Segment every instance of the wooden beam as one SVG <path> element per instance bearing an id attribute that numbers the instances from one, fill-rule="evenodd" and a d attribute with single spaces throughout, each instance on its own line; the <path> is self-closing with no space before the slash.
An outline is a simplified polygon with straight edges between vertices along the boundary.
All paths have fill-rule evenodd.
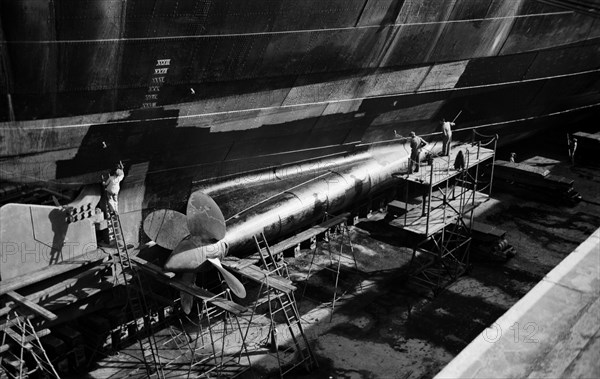
<path id="1" fill-rule="evenodd" d="M 5 331 L 8 336 L 21 346 L 27 349 L 34 347 L 29 342 L 37 338 L 41 338 L 45 336 L 50 334 L 50 329 L 44 329 L 37 331 L 35 331 L 35 335 L 32 334 L 27 336 L 24 338 L 18 333 L 11 329 L 6 329 Z"/>
<path id="2" fill-rule="evenodd" d="M 25 321 L 29 316 L 17 315 L 17 316 L 10 319 L 4 323 L 0 325 L 0 331 L 4 332 L 4 331 L 17 324 Z"/>
<path id="3" fill-rule="evenodd" d="M 214 294 L 202 288 L 187 283 L 177 278 L 173 277 L 174 273 L 165 272 L 159 267 L 139 257 L 131 257 L 131 260 L 140 268 L 158 280 L 174 288 L 187 293 L 199 299 L 207 302 L 228 312 L 238 315 L 245 311 L 246 308 L 234 302 L 218 297 Z"/>
<path id="4" fill-rule="evenodd" d="M 150 270 L 158 274 L 167 278 L 171 279 L 175 277 L 175 273 L 162 270 L 160 267 L 141 258 L 137 256 L 134 256 L 130 258 L 130 259 L 139 266 L 144 269 Z"/>
<path id="5" fill-rule="evenodd" d="M 347 212 L 332 218 L 318 225 L 312 227 L 286 239 L 274 245 L 270 246 L 271 253 L 274 255 L 278 254 L 324 232 L 329 229 L 346 221 L 350 217 L 350 213 Z M 246 267 L 253 265 L 255 265 L 261 261 L 260 254 L 257 252 L 253 254 L 241 259 L 231 256 L 223 258 L 222 264 L 231 270 L 238 271 L 242 270 Z"/>
<path id="6" fill-rule="evenodd" d="M 58 283 L 45 288 L 39 291 L 27 295 L 27 298 L 32 301 L 37 303 L 41 302 L 41 299 L 48 299 L 79 284 L 81 280 L 85 279 L 86 277 L 94 275 L 107 268 L 104 263 L 100 265 L 96 266 L 68 278 Z M 13 302 L 7 302 L 3 308 L 0 308 L 0 317 L 4 316 L 10 312 L 17 305 Z M 106 286 L 101 283 L 95 288 L 102 289 L 113 287 L 111 282 L 111 286 Z M 53 304 L 62 299 L 58 298 L 51 302 Z M 46 304 L 45 307 L 49 309 L 54 308 Z M 68 295 L 65 295 L 65 301 Z"/>
<path id="7" fill-rule="evenodd" d="M 57 319 L 57 316 L 53 313 L 49 311 L 35 303 L 23 296 L 13 291 L 6 293 L 6 295 L 21 305 L 25 307 L 35 313 L 41 316 L 47 320 L 50 321 Z"/>
<path id="8" fill-rule="evenodd" d="M 291 283 L 291 281 L 282 277 L 275 275 L 271 275 L 266 271 L 255 265 L 251 265 L 240 268 L 228 267 L 224 262 L 223 265 L 229 268 L 233 271 L 250 279 L 258 283 L 263 283 L 281 292 L 289 293 L 297 289 Z"/>
<path id="9" fill-rule="evenodd" d="M 88 260 L 77 260 L 60 262 L 59 264 L 52 265 L 29 274 L 1 281 L 0 284 L 0 295 L 3 295 L 11 291 L 14 291 L 19 289 L 56 276 L 83 266 L 94 264 L 102 260 L 110 255 L 109 250 L 115 250 L 113 249 L 103 248 L 95 251 L 88 255 L 96 258 Z"/>
<path id="10" fill-rule="evenodd" d="M 320 224 L 310 228 L 306 230 L 280 242 L 270 247 L 273 254 L 276 254 L 283 251 L 295 246 L 302 242 L 306 241 L 315 236 L 324 232 L 329 229 L 346 221 L 350 217 L 350 213 L 345 213 L 334 217 Z"/>

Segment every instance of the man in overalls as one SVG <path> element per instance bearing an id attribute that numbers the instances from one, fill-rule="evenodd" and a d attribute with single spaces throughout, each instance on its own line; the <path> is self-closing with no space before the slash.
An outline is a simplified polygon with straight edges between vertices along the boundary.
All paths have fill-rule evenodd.
<path id="1" fill-rule="evenodd" d="M 103 180 L 103 184 L 107 195 L 108 203 L 108 209 L 109 213 L 118 214 L 118 196 L 120 189 L 120 183 L 124 177 L 123 165 L 120 161 L 116 169 L 112 172 L 106 180 Z"/>

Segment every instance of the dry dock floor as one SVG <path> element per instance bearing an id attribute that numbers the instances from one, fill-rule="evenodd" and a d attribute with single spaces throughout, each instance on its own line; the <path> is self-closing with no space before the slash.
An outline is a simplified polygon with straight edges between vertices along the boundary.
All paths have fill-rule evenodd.
<path id="1" fill-rule="evenodd" d="M 410 288 L 404 280 L 406 267 L 411 253 L 403 244 L 396 230 L 378 213 L 351 228 L 360 273 L 352 273 L 352 262 L 347 260 L 349 272 L 345 278 L 349 286 L 348 294 L 337 304 L 330 320 L 332 283 L 330 272 L 311 277 L 306 292 L 313 300 L 300 297 L 300 310 L 314 344 L 320 367 L 310 374 L 297 372 L 287 377 L 308 378 L 429 378 L 434 376 L 472 341 L 514 305 L 600 226 L 600 168 L 592 166 L 570 166 L 563 151 L 555 146 L 540 146 L 535 155 L 552 159 L 541 159 L 521 154 L 523 158 L 546 167 L 554 174 L 574 179 L 576 188 L 585 199 L 574 207 L 538 201 L 535 195 L 523 198 L 496 191 L 490 200 L 476 210 L 475 219 L 508 230 L 508 240 L 516 249 L 517 255 L 505 263 L 474 262 L 471 271 L 433 299 L 424 298 Z M 311 254 L 304 252 L 292 264 L 300 290 Z M 592 377 L 599 367 L 574 373 L 572 377 L 585 378 Z M 255 377 L 269 377 L 268 370 L 260 371 L 261 361 L 254 362 Z M 600 356 L 597 340 L 586 354 Z M 592 327 L 597 329 L 600 322 L 597 316 L 591 319 Z M 543 337 L 542 331 L 533 330 L 539 339 Z M 532 328 L 522 331 L 521 337 L 537 337 L 524 334 Z"/>
<path id="2" fill-rule="evenodd" d="M 340 275 L 339 291 L 344 293 L 332 311 L 333 285 L 335 278 L 325 267 L 333 267 L 324 242 L 309 276 L 306 280 L 313 255 L 310 249 L 302 250 L 296 257 L 289 259 L 291 276 L 297 286 L 296 297 L 303 324 L 320 366 L 309 373 L 300 367 L 285 377 L 290 378 L 430 378 L 435 376 L 465 348 L 510 309 L 600 226 L 600 167 L 582 166 L 570 167 L 564 146 L 538 144 L 535 154 L 519 154 L 520 161 L 528 159 L 551 170 L 553 174 L 572 178 L 584 200 L 573 207 L 539 201 L 535 195 L 524 197 L 496 191 L 492 195 L 491 199 L 475 210 L 475 219 L 508 231 L 507 238 L 518 254 L 505 263 L 474 261 L 471 270 L 435 298 L 425 298 L 405 280 L 411 252 L 398 231 L 381 212 L 362 219 L 350 229 L 357 264 L 348 256 L 342 261 L 344 269 Z M 242 378 L 261 378 L 278 377 L 279 372 L 276 363 L 265 355 L 252 355 L 252 369 L 242 374 Z M 521 337 L 541 341 L 548 332 L 530 328 L 522 331 Z M 589 378 L 597 370 L 598 361 L 591 361 L 592 367 L 571 374 L 575 378 Z M 600 357 L 600 346 L 596 338 L 587 355 Z M 589 327 L 597 331 L 600 321 L 592 316 Z M 542 368 L 545 362 L 533 362 Z"/>

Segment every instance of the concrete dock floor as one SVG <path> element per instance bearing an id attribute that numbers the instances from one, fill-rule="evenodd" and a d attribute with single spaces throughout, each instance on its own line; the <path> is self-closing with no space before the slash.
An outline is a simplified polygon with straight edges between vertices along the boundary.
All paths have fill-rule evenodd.
<path id="1" fill-rule="evenodd" d="M 600 376 L 600 321 L 600 228 L 549 273 L 524 297 L 507 312 L 487 328 L 438 374 L 435 378 L 479 378 L 486 377 L 509 378 L 596 378 Z"/>

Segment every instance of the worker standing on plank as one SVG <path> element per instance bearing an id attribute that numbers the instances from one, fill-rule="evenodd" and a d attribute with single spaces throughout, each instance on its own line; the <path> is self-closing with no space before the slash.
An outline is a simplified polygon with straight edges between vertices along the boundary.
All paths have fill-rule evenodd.
<path id="1" fill-rule="evenodd" d="M 411 153 L 408 172 L 410 175 L 413 171 L 413 167 L 416 163 L 416 168 L 413 172 L 418 172 L 419 170 L 421 149 L 428 144 L 420 136 L 416 136 L 415 132 L 411 131 L 410 134 L 410 141 Z"/>
<path id="2" fill-rule="evenodd" d="M 450 146 L 452 139 L 452 127 L 456 125 L 455 124 L 454 122 L 447 121 L 443 118 L 440 122 L 442 128 L 443 138 L 442 156 L 449 156 L 450 152 Z"/>
<path id="3" fill-rule="evenodd" d="M 408 170 L 408 174 L 411 174 L 413 171 L 413 168 L 416 162 L 416 168 L 414 172 L 418 172 L 419 168 L 421 148 L 429 144 L 420 137 L 416 135 L 414 131 L 411 131 L 409 137 L 408 136 L 410 147 L 411 147 L 411 151 Z M 398 134 L 396 130 L 394 130 L 394 134 L 396 138 L 407 139 L 407 137 L 404 137 Z"/>
<path id="4" fill-rule="evenodd" d="M 103 183 L 107 195 L 108 203 L 108 209 L 109 213 L 118 214 L 118 196 L 120 189 L 120 183 L 124 177 L 123 165 L 120 161 L 116 168 L 109 176 L 105 181 L 103 177 Z"/>
<path id="5" fill-rule="evenodd" d="M 569 141 L 569 155 L 572 167 L 573 166 L 575 165 L 575 153 L 577 149 L 577 139 L 573 137 Z"/>

